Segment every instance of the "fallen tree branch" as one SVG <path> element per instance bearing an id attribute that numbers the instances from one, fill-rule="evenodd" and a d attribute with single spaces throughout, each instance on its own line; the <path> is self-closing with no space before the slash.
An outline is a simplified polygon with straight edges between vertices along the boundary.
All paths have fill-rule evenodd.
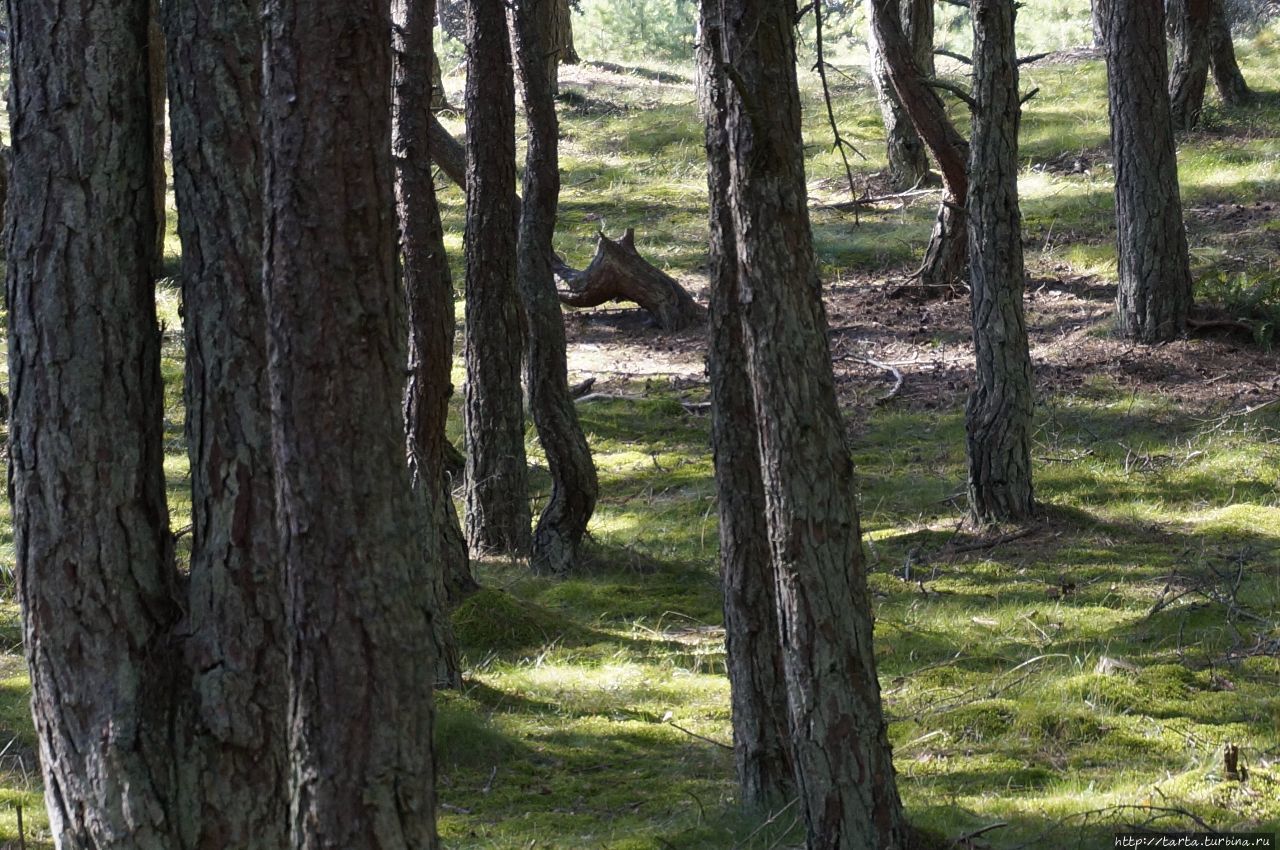
<path id="1" fill-rule="evenodd" d="M 850 359 L 873 367 L 889 371 L 894 378 L 895 382 L 888 394 L 877 399 L 874 403 L 878 406 L 886 404 L 898 395 L 904 383 L 904 377 L 901 371 L 892 364 L 872 359 L 855 357 Z"/>

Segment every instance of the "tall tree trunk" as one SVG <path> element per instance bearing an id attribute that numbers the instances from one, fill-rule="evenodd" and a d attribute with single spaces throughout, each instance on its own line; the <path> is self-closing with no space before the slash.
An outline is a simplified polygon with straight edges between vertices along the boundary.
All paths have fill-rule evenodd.
<path id="1" fill-rule="evenodd" d="M 1219 94 L 1225 104 L 1232 106 L 1240 106 L 1247 105 L 1253 101 L 1253 95 L 1239 67 L 1235 54 L 1230 21 L 1227 14 L 1225 0 L 1212 0 L 1212 7 L 1209 34 L 1209 44 L 1211 68 Z"/>
<path id="2" fill-rule="evenodd" d="M 887 152 L 890 176 L 895 188 L 906 189 L 919 184 L 929 175 L 929 164 L 927 149 L 902 105 L 894 89 L 875 28 L 871 27 L 870 45 L 873 63 L 873 80 L 886 132 Z M 934 21 L 933 0 L 899 0 L 900 22 L 918 68 L 930 78 L 934 75 L 933 49 Z"/>
<path id="3" fill-rule="evenodd" d="M 188 446 L 192 492 L 192 548 L 186 650 L 195 695 L 190 717 L 180 722 L 180 776 L 184 810 L 198 815 L 192 825 L 184 825 L 183 846 L 205 850 L 229 847 L 268 850 L 288 847 L 287 707 L 282 556 L 278 544 L 272 464 L 262 260 L 261 158 L 256 129 L 260 114 L 261 64 L 260 7 L 258 0 L 167 0 L 164 11 L 168 42 L 175 196 L 180 210 Z"/>
<path id="4" fill-rule="evenodd" d="M 1211 0 L 1168 0 L 1168 15 L 1174 46 L 1174 58 L 1170 74 L 1169 87 L 1172 120 L 1175 131 L 1188 132 L 1198 125 L 1203 106 L 1210 61 Z"/>
<path id="5" fill-rule="evenodd" d="M 518 205 L 515 193 L 515 113 L 513 75 L 504 0 L 468 0 L 468 18 L 466 102 L 466 152 L 467 156 L 465 252 L 466 266 L 465 303 L 467 380 L 465 390 L 467 468 L 466 473 L 466 525 L 472 553 L 526 554 L 530 547 L 530 517 L 524 437 L 523 395 L 520 380 L 522 321 L 516 275 Z"/>
<path id="6" fill-rule="evenodd" d="M 147 74 L 152 125 L 151 138 L 152 185 L 154 212 L 153 248 L 151 274 L 156 279 L 165 276 L 164 255 L 167 224 L 167 176 L 165 164 L 166 116 L 166 74 L 165 37 L 161 22 L 161 0 L 150 0 L 150 14 L 148 30 L 148 67 Z"/>
<path id="7" fill-rule="evenodd" d="M 448 610 L 449 582 L 475 586 L 444 469 L 445 429 L 450 395 L 454 325 L 454 298 L 431 167 L 428 133 L 432 96 L 434 5 L 432 0 L 392 0 L 394 57 L 393 86 L 393 139 L 403 281 L 405 286 L 409 333 L 409 378 L 404 404 L 407 454 L 412 485 L 426 531 L 421 541 L 422 553 L 434 579 L 432 606 L 439 611 Z M 438 686 L 459 687 L 462 683 L 457 647 L 448 617 L 434 619 L 436 654 L 440 661 L 435 680 Z"/>
<path id="8" fill-rule="evenodd" d="M 1018 193 L 1019 74 L 1014 29 L 1016 0 L 971 0 L 974 35 L 974 97 L 978 105 L 973 114 L 967 212 L 973 336 L 976 360 L 976 384 L 966 407 L 969 503 L 972 517 L 979 523 L 1030 518 L 1034 508 L 1030 450 L 1033 410 L 1033 381 L 1023 309 L 1024 265 Z"/>
<path id="9" fill-rule="evenodd" d="M 1090 17 L 1093 47 L 1102 47 L 1105 43 L 1105 22 L 1107 15 L 1106 6 L 1107 0 L 1090 0 Z"/>
<path id="10" fill-rule="evenodd" d="M 557 52 L 559 63 L 565 65 L 572 65 L 580 63 L 581 59 L 575 48 L 572 25 L 572 10 L 569 0 L 556 0 L 554 8 L 554 22 L 553 35 L 551 39 L 551 48 Z"/>
<path id="11" fill-rule="evenodd" d="M 898 13 L 898 0 L 871 0 L 872 27 L 878 41 L 889 79 L 902 106 L 940 167 L 944 186 L 943 198 L 923 263 L 915 277 L 924 287 L 952 287 L 963 278 L 966 262 L 967 238 L 963 217 L 968 185 L 967 167 L 968 145 L 953 125 L 940 98 L 914 57 L 911 45 L 903 31 Z"/>
<path id="12" fill-rule="evenodd" d="M 10 388 L 10 485 L 18 591 L 51 834 L 57 847 L 69 850 L 166 850 L 180 845 L 174 832 L 174 761 L 170 734 L 177 696 L 183 691 L 172 627 L 178 616 L 163 472 L 162 382 L 151 270 L 154 230 L 147 0 L 70 0 L 56 4 L 9 1 L 13 175 L 7 253 Z"/>
<path id="13" fill-rule="evenodd" d="M 731 205 L 748 366 L 754 398 L 766 512 L 777 590 L 796 777 L 810 848 L 905 848 L 910 842 L 896 786 L 872 650 L 872 617 L 861 550 L 852 465 L 844 440 L 844 426 L 837 404 L 808 214 L 793 27 L 795 3 L 769 0 L 721 0 L 722 58 L 732 84 L 725 91 Z"/>
<path id="14" fill-rule="evenodd" d="M 725 120 L 727 80 L 724 76 L 718 15 L 710 2 L 702 3 L 697 53 L 699 101 L 706 125 L 710 211 L 710 339 L 707 363 L 712 396 L 712 438 L 718 501 L 721 581 L 723 587 L 727 668 L 731 689 L 733 735 L 736 771 L 744 803 L 760 807 L 784 803 L 794 796 L 795 783 L 790 748 L 785 680 L 754 409 L 738 293 L 736 242 L 729 200 L 730 174 Z"/>
<path id="15" fill-rule="evenodd" d="M 514 39 L 528 126 L 528 141 L 518 242 L 518 280 L 526 319 L 525 356 L 529 403 L 552 478 L 552 493 L 540 516 L 532 540 L 531 567 L 538 572 L 562 575 L 576 564 L 579 548 L 595 506 L 599 491 L 596 471 L 568 384 L 565 330 L 552 265 L 553 241 L 560 184 L 558 162 L 558 123 L 550 81 L 546 74 L 546 34 L 552 27 L 556 0 L 519 0 L 513 10 Z"/>
<path id="16" fill-rule="evenodd" d="M 1115 161 L 1119 285 L 1117 303 L 1120 328 L 1126 338 L 1151 343 L 1175 339 L 1184 332 L 1192 298 L 1192 285 L 1178 183 L 1176 154 L 1167 85 L 1163 6 L 1161 0 L 1109 3 L 1107 61 L 1112 145 Z"/>
<path id="17" fill-rule="evenodd" d="M 412 500 L 401 424 L 406 361 L 404 300 L 395 275 L 396 230 L 391 153 L 391 21 L 385 0 L 265 0 L 264 121 L 265 270 L 274 454 L 287 591 L 288 656 L 292 846 L 298 850 L 435 848 L 432 681 L 437 660 L 433 652 L 432 565 L 424 563 L 418 541 L 427 529 Z"/>

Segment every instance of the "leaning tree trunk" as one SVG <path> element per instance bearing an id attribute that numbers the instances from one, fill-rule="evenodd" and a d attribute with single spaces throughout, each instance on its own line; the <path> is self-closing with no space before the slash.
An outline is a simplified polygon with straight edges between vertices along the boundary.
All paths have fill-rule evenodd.
<path id="1" fill-rule="evenodd" d="M 896 189 L 907 189 L 920 184 L 929 176 L 929 163 L 926 146 L 912 124 L 895 91 L 884 58 L 880 41 L 873 26 L 869 40 L 873 64 L 873 80 L 886 132 L 887 156 L 891 180 Z M 901 24 L 916 63 L 923 73 L 930 77 L 934 75 L 933 49 L 934 23 L 933 0 L 898 0 Z"/>
<path id="2" fill-rule="evenodd" d="M 172 627 L 179 615 L 165 497 L 160 346 L 151 273 L 154 240 L 147 0 L 67 0 L 58 4 L 9 2 L 13 184 L 8 209 L 7 279 L 10 389 L 10 485 L 17 581 L 51 836 L 63 850 L 167 850 L 179 846 L 173 818 L 175 767 L 170 730 L 176 701 L 184 689 Z"/>
<path id="3" fill-rule="evenodd" d="M 276 850 L 288 847 L 287 691 L 282 558 L 278 543 L 272 463 L 262 262 L 261 157 L 256 134 L 260 113 L 261 55 L 259 0 L 166 0 L 164 17 L 168 38 L 174 181 L 183 251 L 181 271 L 186 362 L 187 437 L 192 489 L 192 543 L 186 653 L 193 680 L 194 706 L 181 728 L 180 776 L 184 810 L 198 814 L 194 827 L 184 826 L 184 846 L 201 850 Z"/>
<path id="4" fill-rule="evenodd" d="M 576 565 L 579 549 L 598 497 L 599 487 L 594 463 L 568 386 L 565 330 L 552 267 L 554 233 L 559 192 L 558 123 L 552 90 L 544 61 L 546 38 L 554 19 L 545 12 L 555 7 L 557 0 L 518 0 L 512 13 L 513 36 L 529 130 L 518 243 L 518 280 L 526 320 L 525 357 L 529 404 L 552 478 L 552 492 L 537 522 L 532 541 L 531 567 L 539 573 L 564 574 Z"/>
<path id="5" fill-rule="evenodd" d="M 1253 95 L 1239 67 L 1235 54 L 1230 21 L 1227 14 L 1225 0 L 1212 0 L 1212 7 L 1209 34 L 1210 63 L 1218 92 L 1224 103 L 1230 106 L 1242 106 L 1250 104 L 1253 100 Z"/>
<path id="6" fill-rule="evenodd" d="M 453 291 L 432 173 L 427 129 L 432 101 L 433 34 L 435 10 L 432 0 L 392 0 L 394 59 L 393 82 L 393 148 L 396 170 L 396 191 L 400 233 L 401 271 L 406 295 L 409 335 L 409 377 L 404 404 L 406 444 L 411 480 L 423 521 L 422 554 L 436 580 L 431 587 L 435 609 L 448 610 L 449 584 L 476 587 L 444 470 L 444 444 L 451 384 L 454 325 Z M 461 687 L 461 671 L 456 643 L 448 617 L 434 619 L 438 686 Z"/>
<path id="7" fill-rule="evenodd" d="M 161 22 L 161 0 L 150 0 L 151 5 L 148 29 L 148 66 L 147 75 L 151 108 L 152 188 L 152 201 L 154 208 L 153 250 L 151 274 L 157 279 L 164 276 L 164 256 L 167 221 L 167 175 L 165 163 L 166 117 L 166 72 L 165 37 Z"/>
<path id="8" fill-rule="evenodd" d="M 466 226 L 464 235 L 466 275 L 465 319 L 466 325 L 466 526 L 472 553 L 479 555 L 494 553 L 524 555 L 530 548 L 530 517 L 524 437 L 523 396 L 520 377 L 523 332 L 516 275 L 518 203 L 515 194 L 515 104 L 510 48 L 504 0 L 468 0 L 467 78 L 466 83 Z"/>
<path id="9" fill-rule="evenodd" d="M 976 382 L 966 407 L 969 504 L 972 518 L 979 523 L 1028 519 L 1034 509 L 1030 450 L 1033 412 L 1033 380 L 1023 308 L 1024 266 L 1018 192 L 1019 75 L 1014 30 L 1016 0 L 971 0 L 974 35 L 974 109 L 971 134 L 970 185 L 967 207 L 972 324 L 976 363 Z"/>
<path id="10" fill-rule="evenodd" d="M 718 18 L 709 2 L 702 4 L 698 44 L 698 85 L 700 105 L 705 121 L 709 197 L 711 309 L 708 363 L 712 403 L 712 437 L 719 513 L 720 573 L 723 592 L 727 673 L 730 679 L 735 766 L 744 804 L 762 807 L 784 804 L 796 795 L 789 738 L 786 689 L 754 410 L 738 294 L 738 269 L 732 217 L 728 199 L 730 181 L 727 137 L 724 122 L 727 81 L 720 56 L 721 38 Z"/>
<path id="11" fill-rule="evenodd" d="M 944 195 L 922 266 L 916 273 L 916 279 L 926 290 L 953 287 L 963 278 L 966 262 L 967 239 L 963 215 L 968 187 L 967 164 L 968 145 L 950 121 L 943 103 L 914 58 L 911 45 L 902 29 L 898 13 L 898 0 L 871 0 L 872 27 L 880 45 L 888 76 L 901 104 L 938 164 L 943 177 Z"/>
<path id="12" fill-rule="evenodd" d="M 264 105 L 265 273 L 274 452 L 287 594 L 290 753 L 294 793 L 290 814 L 294 850 L 435 848 L 432 679 L 437 661 L 433 652 L 432 565 L 424 563 L 418 540 L 426 528 L 415 512 L 405 457 L 401 407 L 406 368 L 404 302 L 396 280 L 391 117 L 391 24 L 387 4 L 370 0 L 265 0 Z"/>
<path id="13" fill-rule="evenodd" d="M 1167 12 L 1174 46 L 1172 67 L 1170 72 L 1169 93 L 1172 120 L 1175 131 L 1188 132 L 1198 125 L 1203 106 L 1210 62 L 1211 0 L 1169 0 Z"/>
<path id="14" fill-rule="evenodd" d="M 1168 92 L 1162 0 L 1139 0 L 1109 3 L 1107 59 L 1112 148 L 1115 162 L 1119 285 L 1117 303 L 1120 330 L 1126 338 L 1151 343 L 1173 339 L 1183 334 L 1192 300 L 1192 285 L 1179 191 L 1175 145 Z"/>
<path id="15" fill-rule="evenodd" d="M 905 848 L 910 838 L 896 786 L 872 647 L 872 615 L 861 550 L 854 478 L 837 401 L 808 213 L 793 26 L 795 3 L 770 0 L 720 0 L 721 55 L 734 83 L 725 89 L 725 123 L 730 177 L 729 196 L 733 220 L 747 362 L 753 391 L 766 512 L 777 591 L 798 795 L 811 849 Z"/>

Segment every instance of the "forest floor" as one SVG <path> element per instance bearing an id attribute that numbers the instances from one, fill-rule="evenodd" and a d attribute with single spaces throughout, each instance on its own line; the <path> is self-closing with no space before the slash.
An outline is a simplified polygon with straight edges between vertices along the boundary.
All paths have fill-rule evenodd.
<path id="1" fill-rule="evenodd" d="M 1255 109 L 1224 110 L 1211 94 L 1204 128 L 1179 145 L 1183 196 L 1203 321 L 1248 319 L 1247 330 L 1224 325 L 1159 348 L 1133 347 L 1113 335 L 1114 236 L 1103 66 L 1089 50 L 1062 53 L 1023 68 L 1023 89 L 1042 88 L 1025 109 L 1022 142 L 1027 314 L 1036 378 L 1035 488 L 1044 516 L 1030 525 L 978 531 L 964 526 L 964 402 L 971 375 L 967 299 L 924 301 L 892 297 L 926 241 L 936 195 L 873 204 L 854 216 L 831 207 L 849 196 L 811 73 L 803 76 L 814 233 L 825 284 L 833 359 L 861 489 L 862 519 L 876 611 L 876 647 L 902 795 L 914 823 L 950 840 L 1000 824 L 957 848 L 1101 848 L 1125 824 L 1188 829 L 1280 829 L 1280 374 L 1272 347 L 1280 311 L 1280 56 L 1271 30 L 1241 48 L 1244 71 L 1264 99 Z M 438 697 L 441 831 L 450 849 L 652 850 L 797 848 L 803 839 L 794 804 L 772 812 L 746 811 L 736 803 L 716 566 L 717 530 L 709 441 L 702 333 L 663 334 L 627 305 L 567 313 L 572 379 L 595 377 L 602 398 L 580 404 L 603 487 L 583 570 L 563 580 L 534 578 L 520 561 L 478 563 L 483 589 L 454 616 L 467 667 L 464 689 Z M 558 247 L 574 266 L 586 264 L 597 231 L 636 227 L 639 250 L 705 299 L 705 164 L 689 66 L 633 67 L 597 63 L 563 71 L 564 187 Z M 0 842 L 17 847 L 17 804 L 23 805 L 28 847 L 47 841 L 17 615 L 9 582 L 0 637 Z M 158 299 L 166 322 L 167 462 L 174 527 L 188 522 L 177 288 L 164 286 Z M 882 195 L 879 115 L 860 66 L 833 77 L 838 122 L 869 158 L 855 163 L 858 184 Z M 461 258 L 461 193 L 442 192 L 451 255 Z M 550 486 L 532 427 L 528 430 L 537 508 Z M 1239 745 L 1248 779 L 1226 775 L 1224 745 Z M 12 542 L 6 511 L 0 555 L 11 578 Z M 462 79 L 446 80 L 457 103 Z"/>

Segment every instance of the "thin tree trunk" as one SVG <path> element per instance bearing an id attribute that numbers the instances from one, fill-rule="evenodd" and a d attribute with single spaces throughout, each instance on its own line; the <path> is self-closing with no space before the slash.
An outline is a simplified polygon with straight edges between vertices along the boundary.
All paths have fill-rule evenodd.
<path id="1" fill-rule="evenodd" d="M 562 575 L 576 564 L 579 548 L 600 492 L 595 468 L 568 384 L 565 330 L 552 265 L 554 234 L 559 191 L 558 124 L 550 81 L 546 75 L 544 36 L 555 22 L 546 10 L 554 10 L 557 0 L 519 0 L 512 15 L 516 53 L 529 132 L 518 243 L 518 281 L 527 324 L 525 359 L 529 404 L 552 477 L 552 492 L 533 533 L 531 565 L 536 572 Z"/>
<path id="2" fill-rule="evenodd" d="M 183 811 L 196 815 L 194 823 L 183 823 L 184 846 L 201 850 L 273 850 L 288 847 L 287 703 L 282 556 L 278 548 L 267 377 L 266 322 L 262 280 L 261 158 L 255 129 L 260 117 L 261 59 L 259 0 L 168 0 L 164 7 L 168 42 L 175 196 L 180 210 L 188 447 L 192 490 L 192 551 L 185 651 L 193 679 L 194 701 L 190 716 L 178 724 Z"/>
<path id="3" fill-rule="evenodd" d="M 148 30 L 148 79 L 152 126 L 151 139 L 152 184 L 154 212 L 153 251 L 151 273 L 154 278 L 162 278 L 165 272 L 164 257 L 167 222 L 167 176 L 165 164 L 166 116 L 166 62 L 165 37 L 161 22 L 161 0 L 150 0 L 150 14 Z"/>
<path id="4" fill-rule="evenodd" d="M 735 766 L 744 804 L 762 807 L 783 804 L 794 796 L 795 783 L 790 749 L 785 678 L 754 411 L 738 291 L 736 243 L 729 200 L 730 175 L 725 121 L 726 83 L 720 52 L 719 20 L 710 3 L 702 3 L 698 47 L 698 84 L 700 105 L 705 120 L 710 209 L 710 339 L 707 364 L 712 396 L 712 438 L 718 501 L 721 581 L 723 587 L 727 670 L 730 679 Z"/>
<path id="5" fill-rule="evenodd" d="M 1232 106 L 1244 106 L 1253 102 L 1253 95 L 1239 67 L 1235 54 L 1230 21 L 1227 14 L 1225 0 L 1212 0 L 1212 7 L 1209 34 L 1211 68 L 1219 94 L 1225 104 Z"/>
<path id="6" fill-rule="evenodd" d="M 910 838 L 896 787 L 872 649 L 872 616 L 861 550 L 852 467 L 837 403 L 808 215 L 793 27 L 795 3 L 769 0 L 721 0 L 722 66 L 731 83 L 725 90 L 731 204 L 747 359 L 754 399 L 766 512 L 777 591 L 798 794 L 811 849 L 906 848 Z"/>
<path id="7" fill-rule="evenodd" d="M 1019 72 L 1014 32 L 1015 0 L 971 0 L 974 35 L 974 109 L 971 135 L 970 184 L 967 212 L 973 336 L 976 361 L 976 384 L 966 407 L 970 513 L 980 523 L 1030 518 L 1034 508 L 1030 450 L 1033 408 L 1032 370 L 1023 309 L 1024 265 L 1018 193 Z"/>
<path id="8" fill-rule="evenodd" d="M 411 480 L 426 530 L 421 541 L 422 555 L 432 576 L 433 608 L 438 611 L 448 610 L 449 584 L 475 587 L 444 470 L 444 443 L 451 384 L 454 325 L 454 297 L 432 173 L 427 129 L 432 101 L 433 34 L 435 12 L 432 0 L 393 0 L 394 78 L 393 144 L 402 267 L 408 313 L 409 343 L 409 378 L 404 405 L 407 453 Z M 440 661 L 435 681 L 438 686 L 460 687 L 461 674 L 456 643 L 448 617 L 434 618 L 436 654 Z"/>
<path id="9" fill-rule="evenodd" d="M 10 388 L 10 485 L 17 581 L 51 836 L 64 850 L 167 850 L 178 846 L 174 817 L 175 763 L 170 732 L 176 703 L 185 691 L 171 630 L 179 615 L 165 497 L 160 349 L 151 272 L 154 226 L 147 0 L 73 0 L 52 4 L 9 1 L 13 183 L 9 206 L 7 278 Z"/>
<path id="10" fill-rule="evenodd" d="M 391 23 L 387 4 L 380 0 L 265 0 L 264 121 L 265 270 L 274 453 L 287 590 L 289 725 L 293 795 L 290 816 L 294 850 L 437 848 L 432 741 L 434 653 L 431 573 L 418 542 L 427 529 L 415 509 L 405 456 L 401 409 L 406 368 L 404 299 L 395 275 L 394 171 L 391 159 Z"/>
<path id="11" fill-rule="evenodd" d="M 1117 303 L 1120 330 L 1126 338 L 1151 343 L 1173 339 L 1183 334 L 1192 300 L 1192 285 L 1178 183 L 1176 154 L 1167 85 L 1163 6 L 1161 0 L 1137 0 L 1129 3 L 1111 2 L 1107 26 L 1108 40 L 1107 55 L 1111 137 L 1115 161 L 1119 285 Z"/>
<path id="12" fill-rule="evenodd" d="M 1168 0 L 1168 15 L 1174 45 L 1172 69 L 1170 73 L 1169 88 L 1172 120 L 1175 131 L 1188 132 L 1198 125 L 1203 106 L 1210 62 L 1211 0 Z"/>
<path id="13" fill-rule="evenodd" d="M 887 153 L 890 177 L 896 189 L 907 189 L 920 184 L 929 175 L 929 162 L 926 148 L 899 99 L 894 89 L 875 28 L 871 27 L 870 44 L 874 69 L 873 80 L 886 132 Z M 910 44 L 917 67 L 928 76 L 934 76 L 933 47 L 934 13 L 932 0 L 900 0 L 899 8 L 901 24 L 905 35 Z"/>
<path id="14" fill-rule="evenodd" d="M 1093 47 L 1104 47 L 1106 37 L 1105 32 L 1105 22 L 1107 15 L 1106 6 L 1107 0 L 1090 0 L 1090 13 Z"/>

